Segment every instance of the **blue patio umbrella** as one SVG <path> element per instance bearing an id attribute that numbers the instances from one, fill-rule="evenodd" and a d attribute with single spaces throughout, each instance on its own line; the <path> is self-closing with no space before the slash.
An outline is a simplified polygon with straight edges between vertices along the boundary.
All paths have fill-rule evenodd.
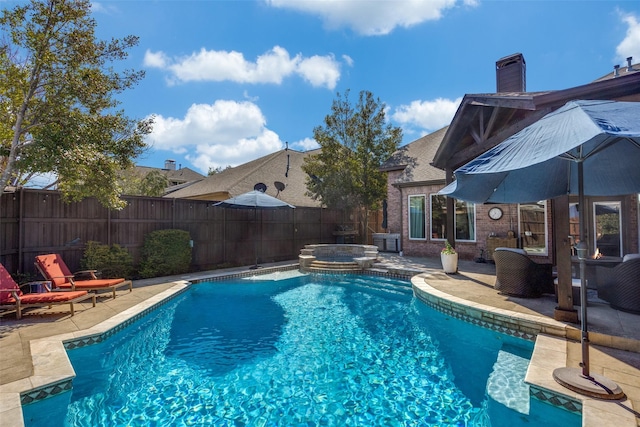
<path id="1" fill-rule="evenodd" d="M 599 196 L 633 194 L 640 190 L 640 102 L 590 101 L 572 101 L 522 130 L 455 171 L 455 180 L 439 192 L 458 199 L 482 203 L 513 203 L 534 202 L 568 194 L 580 195 L 579 186 L 583 186 L 585 195 Z M 583 179 L 579 179 L 579 171 L 582 167 L 584 174 Z"/>
<path id="2" fill-rule="evenodd" d="M 593 100 L 572 101 L 508 138 L 504 141 L 455 171 L 455 180 L 438 193 L 455 198 L 480 203 L 522 203 L 549 199 L 564 195 L 578 195 L 580 208 L 585 206 L 584 195 L 594 196 L 623 195 L 640 192 L 640 102 L 624 102 Z M 582 375 L 578 376 L 566 369 L 553 374 L 559 382 L 578 392 L 591 391 L 592 385 L 593 376 L 589 373 L 586 301 L 586 288 L 584 274 L 584 255 L 587 249 L 585 245 L 581 262 L 581 317 L 583 358 L 582 363 Z M 585 216 L 580 214 L 580 244 L 586 245 L 583 222 Z M 606 391 L 603 395 L 593 392 L 598 397 L 610 398 L 620 395 Z M 598 376 L 598 381 L 607 380 Z"/>
<path id="3" fill-rule="evenodd" d="M 218 206 L 243 209 L 267 209 L 290 208 L 294 208 L 296 207 L 279 199 L 257 190 L 254 190 L 217 203 L 213 206 Z"/>
<path id="4" fill-rule="evenodd" d="M 296 207 L 279 199 L 271 196 L 261 191 L 254 190 L 214 204 L 214 206 L 219 206 L 228 208 L 243 209 L 253 209 L 254 213 L 254 221 L 258 210 L 267 209 L 292 209 Z M 255 265 L 251 268 L 255 269 L 258 268 L 257 251 L 257 242 L 254 242 Z"/>

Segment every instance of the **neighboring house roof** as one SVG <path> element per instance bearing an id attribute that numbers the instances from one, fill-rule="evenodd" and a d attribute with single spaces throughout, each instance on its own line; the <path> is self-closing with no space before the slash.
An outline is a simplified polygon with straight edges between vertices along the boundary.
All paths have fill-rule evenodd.
<path id="1" fill-rule="evenodd" d="M 562 90 L 539 92 L 519 92 L 483 94 L 469 94 L 465 95 L 433 160 L 433 165 L 439 168 L 454 170 L 496 145 L 525 127 L 535 122 L 548 113 L 555 110 L 571 100 L 584 99 L 595 99 L 629 101 L 640 101 L 640 63 L 631 67 L 619 68 L 617 77 L 612 73 L 588 84 Z"/>
<path id="2" fill-rule="evenodd" d="M 185 188 L 177 190 L 164 197 L 217 201 L 225 200 L 253 190 L 255 185 L 259 183 L 265 184 L 267 188 L 266 193 L 295 206 L 306 207 L 319 207 L 321 203 L 304 194 L 307 190 L 305 182 L 307 175 L 302 169 L 304 158 L 319 151 L 315 150 L 304 152 L 288 149 L 284 149 L 257 159 L 210 176 Z M 281 182 L 285 187 L 283 191 L 278 191 L 275 182 Z"/>
<path id="3" fill-rule="evenodd" d="M 403 171 L 392 184 L 400 186 L 415 185 L 436 182 L 445 182 L 445 171 L 434 167 L 430 164 L 448 128 L 448 126 L 424 136 L 403 146 L 394 153 L 380 168 L 381 171 Z"/>
<path id="4" fill-rule="evenodd" d="M 167 178 L 171 186 L 183 184 L 190 182 L 202 180 L 205 176 L 186 167 L 178 169 L 166 169 L 142 166 L 135 166 L 135 172 L 140 175 L 144 176 L 153 171 L 158 171 Z"/>

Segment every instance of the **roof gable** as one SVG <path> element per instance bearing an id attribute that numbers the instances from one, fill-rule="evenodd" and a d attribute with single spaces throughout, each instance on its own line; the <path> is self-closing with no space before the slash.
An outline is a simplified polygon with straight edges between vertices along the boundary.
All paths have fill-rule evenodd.
<path id="1" fill-rule="evenodd" d="M 179 198 L 186 198 L 202 200 L 221 201 L 253 190 L 256 184 L 263 183 L 267 188 L 266 193 L 295 206 L 317 207 L 321 205 L 306 194 L 306 174 L 302 170 L 302 166 L 306 157 L 317 152 L 317 150 L 302 152 L 290 149 L 283 149 L 238 166 L 226 169 L 219 173 L 209 176 L 194 184 L 171 193 L 164 197 Z M 276 186 L 276 182 L 284 184 L 284 190 L 279 191 Z"/>
<path id="2" fill-rule="evenodd" d="M 631 72 L 620 73 L 618 77 L 613 78 L 613 73 L 591 83 L 562 90 L 539 92 L 480 94 L 468 94 L 464 97 L 444 138 L 433 159 L 433 165 L 442 169 L 456 169 L 552 111 L 560 107 L 569 101 L 578 99 L 597 100 L 640 101 L 640 65 L 634 65 Z"/>
<path id="3" fill-rule="evenodd" d="M 169 181 L 175 185 L 199 180 L 204 178 L 205 176 L 186 167 L 175 170 L 158 168 L 143 166 L 135 166 L 134 169 L 136 174 L 144 176 L 153 171 L 157 171 L 166 177 Z"/>
<path id="4" fill-rule="evenodd" d="M 445 177 L 445 171 L 432 166 L 431 162 L 448 128 L 448 126 L 426 135 L 405 145 L 399 149 L 381 166 L 380 170 L 385 171 L 401 171 L 401 173 L 397 178 L 393 184 L 397 184 L 420 183 L 434 181 L 444 181 Z"/>

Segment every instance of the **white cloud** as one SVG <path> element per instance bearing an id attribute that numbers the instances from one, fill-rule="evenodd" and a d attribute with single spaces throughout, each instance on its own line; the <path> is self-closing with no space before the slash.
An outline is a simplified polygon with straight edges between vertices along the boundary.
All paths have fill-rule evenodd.
<path id="1" fill-rule="evenodd" d="M 154 53 L 147 50 L 144 57 L 144 66 L 158 68 L 164 68 L 168 60 L 167 56 L 162 52 L 158 52 Z"/>
<path id="2" fill-rule="evenodd" d="M 110 4 L 105 4 L 101 2 L 92 2 L 91 5 L 91 12 L 93 13 L 97 13 L 110 14 L 118 12 L 118 10 L 114 5 Z"/>
<path id="3" fill-rule="evenodd" d="M 291 148 L 295 149 L 299 151 L 307 151 L 319 148 L 320 147 L 316 140 L 312 138 L 305 138 L 303 139 L 295 142 L 291 144 Z"/>
<path id="4" fill-rule="evenodd" d="M 350 67 L 352 67 L 354 63 L 354 60 L 349 56 L 345 54 L 341 56 L 346 64 Z"/>
<path id="5" fill-rule="evenodd" d="M 621 13 L 621 20 L 628 26 L 625 38 L 622 41 L 616 48 L 616 53 L 619 59 L 621 59 L 626 65 L 626 58 L 630 56 L 634 58 L 633 62 L 635 63 L 640 62 L 640 23 L 637 16 L 630 14 Z"/>
<path id="6" fill-rule="evenodd" d="M 314 56 L 309 58 L 301 60 L 298 65 L 297 72 L 314 87 L 325 86 L 330 89 L 334 89 L 340 77 L 340 70 L 333 56 Z"/>
<path id="7" fill-rule="evenodd" d="M 256 96 L 251 96 L 247 90 L 244 90 L 243 93 L 243 97 L 247 100 L 254 103 L 258 101 L 260 97 Z"/>
<path id="8" fill-rule="evenodd" d="M 156 150 L 167 150 L 177 153 L 190 153 L 184 156 L 205 174 L 211 167 L 236 166 L 279 150 L 283 148 L 283 144 L 276 133 L 266 128 L 266 121 L 258 106 L 248 101 L 240 102 L 225 100 L 219 100 L 212 104 L 195 104 L 190 107 L 183 118 L 164 117 L 156 114 L 153 131 L 147 138 L 147 142 Z"/>
<path id="9" fill-rule="evenodd" d="M 430 101 L 423 101 L 419 100 L 413 101 L 408 105 L 402 105 L 396 108 L 394 112 L 391 116 L 392 119 L 404 127 L 417 128 L 429 132 L 437 130 L 451 123 L 452 120 L 459 106 L 462 98 L 451 100 L 440 98 Z"/>
<path id="10" fill-rule="evenodd" d="M 321 16 L 328 29 L 347 27 L 360 34 L 368 36 L 389 34 L 397 27 L 409 28 L 427 21 L 440 19 L 444 11 L 455 6 L 457 0 L 411 0 L 375 1 L 318 0 L 312 1 L 288 0 L 265 0 L 266 3 L 274 7 L 292 9 Z M 464 0 L 463 4 L 467 6 L 477 6 L 477 0 Z"/>
<path id="11" fill-rule="evenodd" d="M 217 167 L 236 166 L 277 151 L 283 148 L 282 143 L 275 132 L 266 129 L 258 135 L 240 139 L 231 144 L 198 144 L 196 148 L 196 155 L 186 155 L 187 160 L 191 161 L 196 167 L 203 171 L 208 171 L 210 167 L 217 168 Z"/>
<path id="12" fill-rule="evenodd" d="M 314 87 L 325 87 L 333 91 L 340 77 L 340 64 L 333 55 L 304 57 L 300 53 L 292 58 L 285 48 L 276 46 L 269 51 L 258 57 L 255 62 L 247 61 L 241 52 L 233 51 L 217 51 L 202 49 L 187 56 L 170 58 L 162 51 L 156 52 L 146 51 L 144 61 L 145 66 L 164 70 L 171 74 L 170 82 L 209 81 L 229 81 L 256 84 L 260 83 L 281 84 L 283 79 L 295 74 L 300 76 Z"/>

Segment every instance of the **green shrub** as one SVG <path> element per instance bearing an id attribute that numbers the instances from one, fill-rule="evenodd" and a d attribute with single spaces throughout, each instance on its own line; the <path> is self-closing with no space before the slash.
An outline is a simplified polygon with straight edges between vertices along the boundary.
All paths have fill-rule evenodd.
<path id="1" fill-rule="evenodd" d="M 11 276 L 18 285 L 21 285 L 30 282 L 43 280 L 41 276 L 39 274 L 35 274 L 27 272 L 21 272 L 23 273 L 19 273 L 11 274 Z"/>
<path id="2" fill-rule="evenodd" d="M 190 243 L 191 238 L 187 231 L 174 229 L 168 229 L 166 230 L 157 230 L 146 235 L 141 255 L 140 276 L 144 278 L 181 274 L 189 272 L 190 268 L 192 253 L 192 249 Z"/>
<path id="3" fill-rule="evenodd" d="M 87 270 L 98 270 L 102 278 L 131 278 L 133 270 L 133 259 L 130 253 L 124 248 L 116 244 L 110 246 L 94 241 L 88 241 L 85 247 L 84 253 L 81 262 L 81 268 Z"/>

